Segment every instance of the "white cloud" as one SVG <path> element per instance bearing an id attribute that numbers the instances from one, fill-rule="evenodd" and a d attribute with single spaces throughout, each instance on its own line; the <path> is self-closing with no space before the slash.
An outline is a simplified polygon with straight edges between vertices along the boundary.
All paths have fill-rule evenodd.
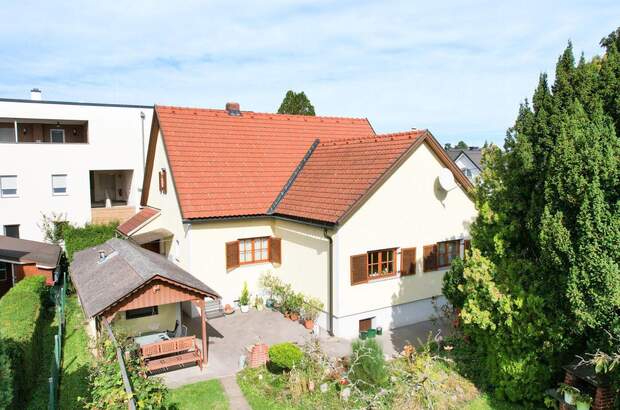
<path id="1" fill-rule="evenodd" d="M 228 100 L 238 100 L 243 108 L 258 111 L 275 111 L 287 88 L 306 91 L 320 114 L 368 117 L 379 132 L 419 127 L 429 127 L 444 142 L 463 138 L 479 144 L 485 139 L 503 140 L 505 129 L 512 124 L 520 101 L 531 94 L 540 71 L 551 71 L 567 40 L 572 39 L 576 50 L 584 50 L 588 56 L 599 52 L 598 41 L 619 23 L 620 5 L 616 1 L 578 2 L 495 2 L 491 1 L 447 2 L 364 2 L 344 0 L 336 2 L 319 1 L 203 2 L 199 1 L 65 2 L 22 2 L 4 5 L 0 41 L 4 53 L 0 63 L 0 97 L 24 97 L 32 86 L 41 87 L 46 99 L 136 103 L 160 103 L 220 107 Z"/>

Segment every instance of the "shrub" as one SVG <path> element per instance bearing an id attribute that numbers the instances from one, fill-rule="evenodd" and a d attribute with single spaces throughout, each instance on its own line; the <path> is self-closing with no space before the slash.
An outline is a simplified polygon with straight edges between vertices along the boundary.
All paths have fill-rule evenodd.
<path id="1" fill-rule="evenodd" d="M 72 261 L 75 252 L 101 244 L 114 237 L 118 223 L 113 222 L 112 223 L 97 225 L 99 224 L 88 224 L 83 227 L 65 226 L 62 231 L 64 237 L 66 250 L 69 261 Z"/>
<path id="2" fill-rule="evenodd" d="M 12 402 L 13 398 L 13 373 L 11 369 L 11 364 L 9 358 L 4 351 L 4 349 L 0 346 L 0 408 L 3 409 L 9 408 Z"/>
<path id="3" fill-rule="evenodd" d="M 270 347 L 269 352 L 269 359 L 271 364 L 278 370 L 290 370 L 296 365 L 300 363 L 303 357 L 303 353 L 299 347 L 289 342 L 277 344 Z"/>
<path id="4" fill-rule="evenodd" d="M 309 320 L 316 320 L 319 314 L 322 310 L 324 306 L 322 302 L 318 298 L 310 297 L 304 297 L 303 310 L 303 315 L 304 319 Z"/>
<path id="5" fill-rule="evenodd" d="M 0 299 L 0 344 L 4 347 L 6 356 L 10 363 L 11 372 L 7 372 L 0 364 L 0 377 L 3 387 L 0 388 L 0 395 L 4 396 L 7 390 L 13 390 L 13 405 L 17 408 L 23 408 L 32 388 L 32 381 L 37 380 L 42 357 L 42 349 L 53 348 L 45 345 L 42 340 L 43 334 L 41 327 L 41 323 L 43 311 L 42 301 L 46 293 L 45 280 L 44 276 L 32 276 L 21 280 Z M 5 383 L 9 384 L 11 388 L 4 388 Z"/>
<path id="6" fill-rule="evenodd" d="M 357 340 L 352 343 L 352 353 L 350 363 L 351 363 L 348 375 L 350 381 L 357 387 L 362 390 L 366 390 L 385 385 L 388 379 L 388 373 L 385 360 L 382 349 L 378 342 L 374 339 Z"/>
<path id="7" fill-rule="evenodd" d="M 117 358 L 115 344 L 107 338 L 100 346 L 100 355 L 89 376 L 90 398 L 86 400 L 82 399 L 83 408 L 90 410 L 106 409 L 111 410 L 127 410 L 128 396 L 124 389 L 120 368 Z M 162 410 L 171 408 L 169 401 L 169 391 L 159 377 L 145 377 L 146 371 L 136 354 L 124 355 L 127 372 L 134 394 L 134 398 L 140 409 Z"/>

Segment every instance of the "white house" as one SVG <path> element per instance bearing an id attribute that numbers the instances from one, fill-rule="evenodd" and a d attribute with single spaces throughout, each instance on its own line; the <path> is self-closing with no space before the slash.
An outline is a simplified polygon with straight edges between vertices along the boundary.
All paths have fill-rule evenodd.
<path id="1" fill-rule="evenodd" d="M 452 149 L 448 150 L 448 154 L 461 170 L 468 178 L 471 182 L 475 182 L 476 178 L 480 175 L 482 168 L 481 162 L 482 156 L 482 150 L 477 147 L 470 147 L 467 149 Z"/>
<path id="2" fill-rule="evenodd" d="M 43 213 L 47 215 L 55 213 L 72 223 L 103 222 L 115 219 L 124 220 L 134 214 L 139 201 L 145 158 L 144 132 L 148 133 L 151 126 L 152 106 L 143 106 L 49 101 L 41 100 L 40 91 L 34 89 L 31 100 L 0 99 L 0 152 L 2 156 L 0 163 L 0 234 L 42 241 L 43 235 L 40 225 Z"/>
<path id="3" fill-rule="evenodd" d="M 262 273 L 271 272 L 301 292 L 320 298 L 326 306 L 318 324 L 340 337 L 355 337 L 359 330 L 369 326 L 396 327 L 427 320 L 433 312 L 434 302 L 443 303 L 441 292 L 442 277 L 454 257 L 461 255 L 468 242 L 468 227 L 477 212 L 467 192 L 472 185 L 427 130 L 377 136 L 366 119 L 314 117 L 257 113 L 240 110 L 238 104 L 229 103 L 224 110 L 155 106 L 140 212 L 119 227 L 119 232 L 143 246 L 158 251 L 219 292 L 226 304 L 238 299 L 245 281 L 254 295 L 261 291 L 258 282 Z"/>

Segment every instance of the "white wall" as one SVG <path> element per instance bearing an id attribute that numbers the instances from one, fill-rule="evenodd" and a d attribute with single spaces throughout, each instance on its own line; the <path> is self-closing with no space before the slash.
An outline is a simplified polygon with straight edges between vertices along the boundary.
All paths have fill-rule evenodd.
<path id="1" fill-rule="evenodd" d="M 377 325 L 387 328 L 421 321 L 416 311 L 428 309 L 419 303 L 416 310 L 406 308 L 392 309 L 391 306 L 426 300 L 430 303 L 430 298 L 441 294 L 442 279 L 445 271 L 422 272 L 423 246 L 446 240 L 469 238 L 469 226 L 476 213 L 474 204 L 459 186 L 445 195 L 438 187 L 436 180 L 443 166 L 433 152 L 424 143 L 392 175 L 334 234 L 335 288 L 334 312 L 338 322 L 340 336 L 354 337 L 357 333 L 357 320 L 375 316 L 384 318 Z M 350 285 L 350 256 L 392 247 L 397 248 L 416 247 L 417 265 L 416 274 L 412 276 L 378 279 L 365 284 Z M 358 318 L 360 312 L 365 312 L 367 316 Z M 400 255 L 398 255 L 398 266 L 400 266 Z"/>
<path id="2" fill-rule="evenodd" d="M 153 109 L 141 107 L 121 107 L 0 101 L 0 118 L 9 119 L 69 120 L 88 121 L 88 144 L 72 144 L 0 143 L 0 175 L 18 175 L 18 198 L 0 198 L 0 232 L 3 225 L 20 224 L 20 236 L 25 239 L 42 240 L 44 236 L 37 224 L 41 219 L 41 213 L 64 213 L 70 222 L 82 224 L 90 221 L 90 191 L 89 170 L 134 170 L 129 199 L 130 204 L 137 205 L 139 201 L 139 189 L 142 183 L 142 122 L 139 112 L 144 112 L 146 116 L 144 123 L 146 138 L 149 134 Z M 68 174 L 68 191 L 66 196 L 53 196 L 51 188 L 51 174 Z"/>
<path id="3" fill-rule="evenodd" d="M 461 154 L 455 161 L 460 170 L 467 170 L 466 174 L 471 181 L 473 182 L 475 179 L 480 174 L 480 170 L 478 168 L 468 157 L 463 154 Z"/>

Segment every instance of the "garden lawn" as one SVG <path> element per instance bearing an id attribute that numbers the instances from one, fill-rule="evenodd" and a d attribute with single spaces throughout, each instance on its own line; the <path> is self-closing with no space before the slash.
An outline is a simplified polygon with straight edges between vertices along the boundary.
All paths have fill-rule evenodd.
<path id="1" fill-rule="evenodd" d="M 78 397 L 87 397 L 88 393 L 88 370 L 91 364 L 92 356 L 89 350 L 89 343 L 90 341 L 85 329 L 85 319 L 78 301 L 77 296 L 73 295 L 66 298 L 66 325 L 61 376 L 59 409 L 82 409 L 78 402 Z"/>
<path id="2" fill-rule="evenodd" d="M 169 402 L 177 406 L 178 410 L 199 410 L 203 409 L 220 410 L 225 410 L 229 409 L 228 399 L 219 380 L 211 380 L 188 385 L 175 389 L 170 389 Z"/>

